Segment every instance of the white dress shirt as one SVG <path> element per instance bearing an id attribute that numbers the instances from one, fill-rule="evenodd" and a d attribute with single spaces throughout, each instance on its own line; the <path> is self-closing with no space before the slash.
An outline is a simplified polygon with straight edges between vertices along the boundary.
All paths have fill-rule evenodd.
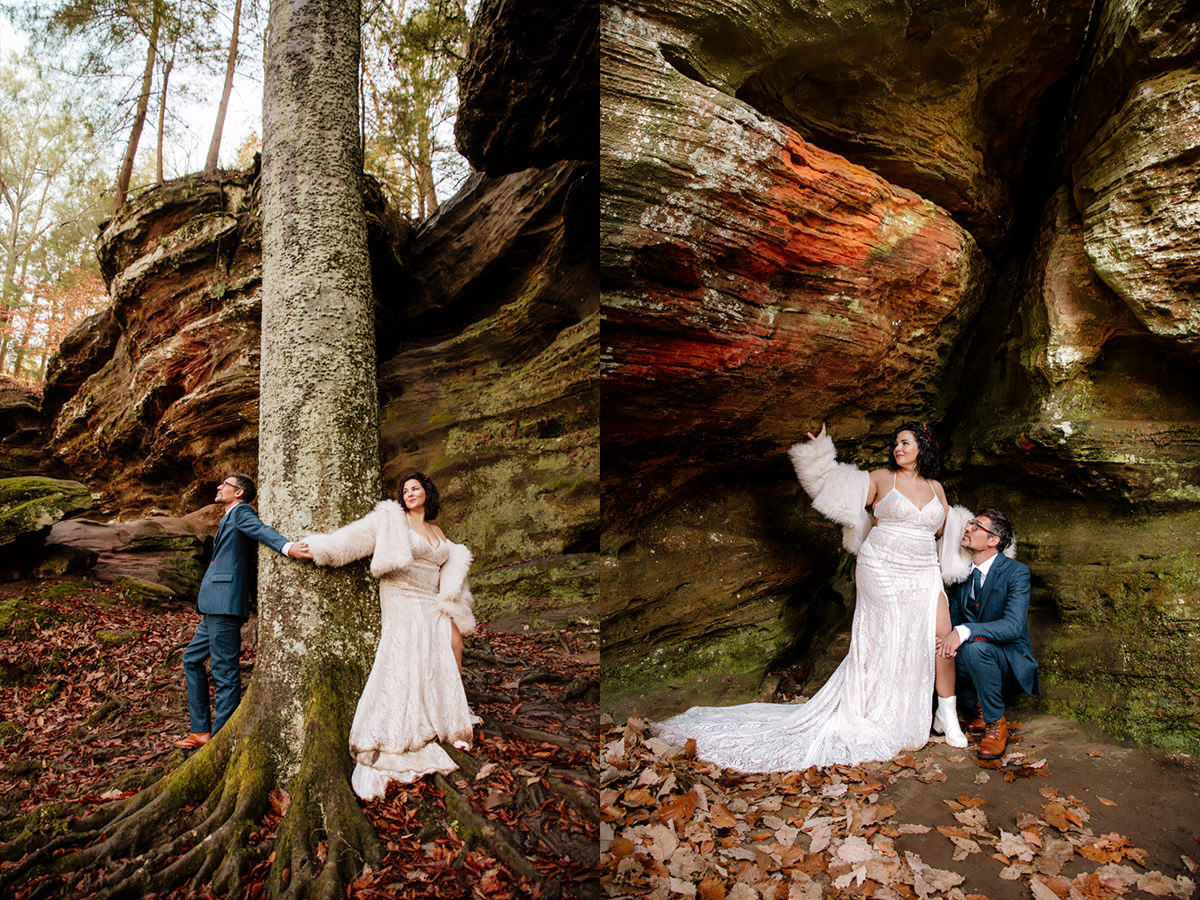
<path id="1" fill-rule="evenodd" d="M 972 571 L 968 579 L 973 578 L 974 571 L 978 569 L 981 575 L 980 584 L 980 590 L 986 581 L 988 574 L 993 563 L 999 554 L 994 554 L 980 564 L 972 566 Z M 965 643 L 970 637 L 971 632 L 969 626 L 965 624 L 954 626 L 960 637 L 960 643 Z"/>

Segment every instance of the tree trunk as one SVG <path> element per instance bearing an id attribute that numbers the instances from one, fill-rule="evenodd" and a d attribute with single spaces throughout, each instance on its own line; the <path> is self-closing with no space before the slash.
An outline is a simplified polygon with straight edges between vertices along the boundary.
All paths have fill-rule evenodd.
<path id="1" fill-rule="evenodd" d="M 163 151 L 165 116 L 169 78 L 173 65 L 174 52 L 171 58 L 165 63 L 162 81 L 156 140 L 156 183 L 161 186 L 164 181 Z"/>
<path id="2" fill-rule="evenodd" d="M 427 118 L 423 116 L 416 127 L 417 147 L 416 169 L 417 175 L 417 189 L 421 199 L 421 218 L 433 215 L 438 206 L 432 157 L 433 153 L 433 142 L 432 127 Z"/>
<path id="3" fill-rule="evenodd" d="M 9 203 L 10 207 L 10 226 L 5 248 L 6 252 L 4 271 L 0 285 L 0 374 L 4 371 L 6 361 L 11 345 L 10 325 L 15 321 L 18 293 L 15 278 L 18 258 L 21 254 L 18 249 L 20 215 L 21 209 L 16 199 L 11 199 Z"/>
<path id="4" fill-rule="evenodd" d="M 213 133 L 204 170 L 205 175 L 213 175 L 217 171 L 224 123 L 228 108 L 238 55 L 238 43 L 242 0 L 236 0 L 233 18 L 232 33 L 227 60 L 224 84 Z"/>
<path id="5" fill-rule="evenodd" d="M 119 210 L 126 198 L 142 130 L 145 122 L 152 86 L 157 47 L 161 24 L 161 8 L 159 2 L 155 0 L 153 4 L 153 15 L 141 90 L 130 135 L 117 181 L 113 211 Z"/>

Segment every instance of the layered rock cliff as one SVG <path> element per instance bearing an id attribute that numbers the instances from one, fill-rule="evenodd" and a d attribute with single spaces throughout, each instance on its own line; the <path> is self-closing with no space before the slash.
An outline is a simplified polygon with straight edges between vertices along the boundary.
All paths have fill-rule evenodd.
<path id="1" fill-rule="evenodd" d="M 1200 26 L 1183 0 L 1073 2 L 789 4 L 645 0 L 607 11 L 602 25 L 602 231 L 605 546 L 615 575 L 603 601 L 607 703 L 668 711 L 697 701 L 748 699 L 768 673 L 793 665 L 815 687 L 842 651 L 854 587 L 834 529 L 814 515 L 785 462 L 786 447 L 827 421 L 843 458 L 868 468 L 884 465 L 889 430 L 911 416 L 929 421 L 947 449 L 951 501 L 1009 509 L 1035 583 L 1033 629 L 1049 705 L 1167 749 L 1200 751 L 1200 618 L 1191 535 L 1200 511 L 1196 331 L 1196 87 Z"/>
<path id="2" fill-rule="evenodd" d="M 409 470 L 426 470 L 442 488 L 444 530 L 476 552 L 475 589 L 483 619 L 519 610 L 527 619 L 589 613 L 598 534 L 598 304 L 595 221 L 596 158 L 563 139 L 564 112 L 548 101 L 486 116 L 487 124 L 459 141 L 480 170 L 431 219 L 414 225 L 397 218 L 376 187 L 365 185 L 377 315 L 383 467 L 388 487 Z M 145 516 L 181 516 L 210 502 L 215 483 L 228 471 L 256 471 L 262 234 L 256 170 L 181 178 L 135 197 L 104 227 L 98 250 L 113 304 L 71 334 L 50 366 L 42 407 L 53 436 L 46 451 L 100 497 L 95 514 L 126 521 Z M 494 52 L 514 57 L 499 73 L 506 85 L 532 80 L 558 57 L 524 63 L 512 51 L 513 25 L 502 3 L 484 3 L 472 41 L 463 106 L 466 122 L 479 121 L 470 99 L 492 97 L 491 67 L 476 58 Z M 556 25 L 584 46 L 595 41 L 595 6 L 586 5 Z M 576 104 L 596 95 L 595 72 L 584 66 L 559 83 Z"/>

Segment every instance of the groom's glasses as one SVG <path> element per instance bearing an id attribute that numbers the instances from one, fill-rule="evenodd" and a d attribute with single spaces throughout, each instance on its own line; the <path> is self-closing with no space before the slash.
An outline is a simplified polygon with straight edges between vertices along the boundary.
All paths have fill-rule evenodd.
<path id="1" fill-rule="evenodd" d="M 969 531 L 982 530 L 991 535 L 999 537 L 996 533 L 985 527 L 978 522 L 973 520 L 965 527 Z"/>

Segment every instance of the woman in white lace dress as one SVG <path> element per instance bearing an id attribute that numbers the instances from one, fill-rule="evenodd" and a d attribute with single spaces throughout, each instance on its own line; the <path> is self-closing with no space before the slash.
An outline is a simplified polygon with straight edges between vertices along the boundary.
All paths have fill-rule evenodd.
<path id="1" fill-rule="evenodd" d="M 357 706 L 350 734 L 350 751 L 356 762 L 351 782 L 356 793 L 365 800 L 383 795 L 390 781 L 410 782 L 430 772 L 451 773 L 457 766 L 437 742 L 442 740 L 468 747 L 476 719 L 469 710 L 461 678 L 462 636 L 475 630 L 471 596 L 465 580 L 472 557 L 467 547 L 450 542 L 434 522 L 440 504 L 436 487 L 426 475 L 413 472 L 402 479 L 398 502 L 382 501 L 370 514 L 328 535 L 312 535 L 305 539 L 317 565 L 340 566 L 370 555 L 370 573 L 380 581 L 381 634 L 373 666 Z"/>
<path id="2" fill-rule="evenodd" d="M 924 424 L 907 423 L 895 432 L 889 469 L 866 473 L 835 461 L 833 445 L 825 430 L 789 451 L 798 474 L 816 509 L 844 526 L 844 544 L 859 556 L 856 568 L 857 597 L 848 656 L 818 692 L 804 705 L 754 703 L 731 707 L 695 707 L 659 726 L 666 737 L 697 740 L 697 756 L 743 772 L 794 771 L 812 766 L 882 760 L 925 745 L 930 731 L 931 692 L 936 684 L 939 701 L 935 726 L 953 746 L 966 747 L 955 709 L 953 660 L 935 659 L 935 637 L 947 635 L 951 627 L 936 543 L 950 511 L 939 483 L 937 444 Z M 943 543 L 943 554 L 957 554 L 961 527 Z"/>

